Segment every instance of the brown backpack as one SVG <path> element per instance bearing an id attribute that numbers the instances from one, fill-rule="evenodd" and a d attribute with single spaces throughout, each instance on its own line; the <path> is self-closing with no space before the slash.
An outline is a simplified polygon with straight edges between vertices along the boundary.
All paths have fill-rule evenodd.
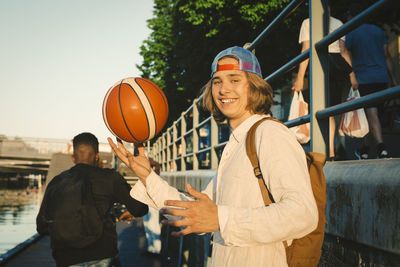
<path id="1" fill-rule="evenodd" d="M 326 195 L 326 185 L 323 171 L 323 167 L 326 161 L 326 156 L 320 153 L 310 152 L 306 153 L 307 162 L 313 194 L 316 201 L 319 214 L 319 219 L 317 227 L 314 231 L 301 238 L 293 240 L 291 245 L 289 247 L 286 241 L 283 242 L 286 250 L 287 263 L 291 267 L 308 267 L 317 266 L 321 256 L 321 250 L 324 238 L 325 227 L 326 221 L 325 217 Z M 268 119 L 281 123 L 279 120 L 269 117 L 265 117 L 254 124 L 250 129 L 247 135 L 246 142 L 246 148 L 247 154 L 253 166 L 255 175 L 258 179 L 265 206 L 275 202 L 270 192 L 264 182 L 258 160 L 255 143 L 255 133 L 258 126 L 264 121 Z"/>

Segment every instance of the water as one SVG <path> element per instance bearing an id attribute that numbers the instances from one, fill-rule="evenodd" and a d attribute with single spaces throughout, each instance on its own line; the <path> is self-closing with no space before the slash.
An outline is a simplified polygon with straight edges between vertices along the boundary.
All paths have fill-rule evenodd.
<path id="1" fill-rule="evenodd" d="M 36 216 L 39 209 L 42 196 L 42 193 L 34 187 L 32 188 L 27 186 L 27 182 L 18 182 L 0 178 L 0 256 L 15 247 L 15 246 L 29 238 L 36 233 Z"/>

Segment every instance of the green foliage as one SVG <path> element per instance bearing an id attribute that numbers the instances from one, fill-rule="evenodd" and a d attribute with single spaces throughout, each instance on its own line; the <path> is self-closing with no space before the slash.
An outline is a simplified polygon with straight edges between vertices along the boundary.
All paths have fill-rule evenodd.
<path id="1" fill-rule="evenodd" d="M 235 24 L 234 20 L 247 22 L 253 30 L 257 28 L 258 24 L 264 22 L 269 12 L 279 9 L 290 0 L 253 1 L 237 0 L 201 0 L 199 1 L 189 1 L 178 9 L 183 13 L 183 14 L 186 21 L 191 23 L 194 25 L 201 25 L 207 29 L 206 37 L 212 37 L 217 35 L 220 31 L 220 26 L 227 24 Z"/>
<path id="2" fill-rule="evenodd" d="M 166 93 L 170 106 L 169 124 L 180 116 L 181 112 L 187 109 L 200 94 L 202 86 L 210 79 L 210 66 L 213 59 L 218 52 L 228 47 L 235 46 L 242 46 L 248 42 L 252 42 L 265 28 L 288 4 L 291 0 L 154 0 L 154 17 L 148 21 L 148 26 L 152 31 L 148 39 L 143 42 L 140 53 L 143 57 L 143 65 L 137 66 L 143 77 L 151 79 Z M 256 54 L 260 62 L 264 77 L 269 75 L 278 68 L 286 63 L 300 52 L 300 46 L 298 40 L 299 31 L 302 20 L 308 17 L 309 7 L 303 3 L 256 46 Z M 345 22 L 345 12 L 349 5 L 347 0 L 335 0 L 331 6 L 333 16 Z M 282 88 L 287 85 L 296 69 L 292 69 L 285 78 L 271 85 L 275 88 Z M 395 21 L 399 12 L 386 12 L 384 19 L 390 18 Z M 365 0 L 367 8 L 375 0 Z"/>
<path id="3" fill-rule="evenodd" d="M 192 103 L 193 99 L 199 96 L 202 87 L 209 78 L 211 61 L 220 50 L 236 45 L 241 46 L 247 42 L 251 42 L 263 29 L 281 10 L 290 0 L 257 1 L 251 0 L 199 0 L 195 1 L 183 0 L 154 0 L 154 17 L 148 21 L 148 26 L 152 31 L 148 39 L 143 42 L 140 53 L 143 57 L 143 63 L 137 68 L 142 72 L 142 76 L 151 79 L 165 92 L 170 104 L 170 122 L 174 120 Z"/>

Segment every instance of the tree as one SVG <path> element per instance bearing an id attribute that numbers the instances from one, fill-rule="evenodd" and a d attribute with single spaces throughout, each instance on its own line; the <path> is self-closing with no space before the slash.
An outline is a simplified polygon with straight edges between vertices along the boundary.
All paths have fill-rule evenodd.
<path id="1" fill-rule="evenodd" d="M 210 68 L 211 62 L 218 52 L 230 46 L 242 46 L 247 42 L 252 42 L 291 0 L 154 0 L 154 17 L 148 21 L 148 25 L 152 32 L 149 37 L 142 45 L 140 53 L 143 57 L 143 64 L 138 67 L 144 77 L 153 80 L 166 93 L 170 106 L 169 124 L 178 118 L 181 112 L 187 109 L 192 103 L 193 99 L 200 95 L 202 86 L 210 79 Z M 298 8 L 270 33 L 256 48 L 256 54 L 260 62 L 264 78 L 287 62 L 299 53 L 298 35 L 302 20 L 308 16 L 308 1 Z M 337 0 L 331 4 L 332 15 L 345 22 L 345 12 L 349 4 L 344 0 Z M 272 83 L 274 88 L 279 88 L 284 83 L 290 82 L 291 72 L 279 81 Z M 397 13 L 390 16 L 380 16 L 381 20 L 395 20 Z M 366 7 L 372 4 L 374 0 L 366 0 Z"/>
<path id="2" fill-rule="evenodd" d="M 195 1 L 181 0 L 155 0 L 154 17 L 148 21 L 148 25 L 152 32 L 149 37 L 142 45 L 140 53 L 143 57 L 143 64 L 138 67 L 144 77 L 153 80 L 165 92 L 170 104 L 170 121 L 176 120 L 182 111 L 192 104 L 193 99 L 199 96 L 202 87 L 210 77 L 210 64 L 216 53 L 225 48 L 236 45 L 241 46 L 253 40 L 272 19 L 276 16 L 289 0 L 258 1 L 242 0 L 199 0 Z M 260 51 L 264 51 L 261 46 Z"/>

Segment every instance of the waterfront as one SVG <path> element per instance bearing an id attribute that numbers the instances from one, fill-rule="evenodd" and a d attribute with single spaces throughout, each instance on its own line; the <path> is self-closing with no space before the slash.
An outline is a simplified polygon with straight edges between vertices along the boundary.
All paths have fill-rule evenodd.
<path id="1" fill-rule="evenodd" d="M 24 179 L 17 180 L 15 179 L 0 178 L 0 256 L 15 247 L 15 246 L 29 238 L 36 233 L 36 222 L 35 222 L 41 199 L 41 192 L 34 187 L 29 185 L 28 181 Z"/>

